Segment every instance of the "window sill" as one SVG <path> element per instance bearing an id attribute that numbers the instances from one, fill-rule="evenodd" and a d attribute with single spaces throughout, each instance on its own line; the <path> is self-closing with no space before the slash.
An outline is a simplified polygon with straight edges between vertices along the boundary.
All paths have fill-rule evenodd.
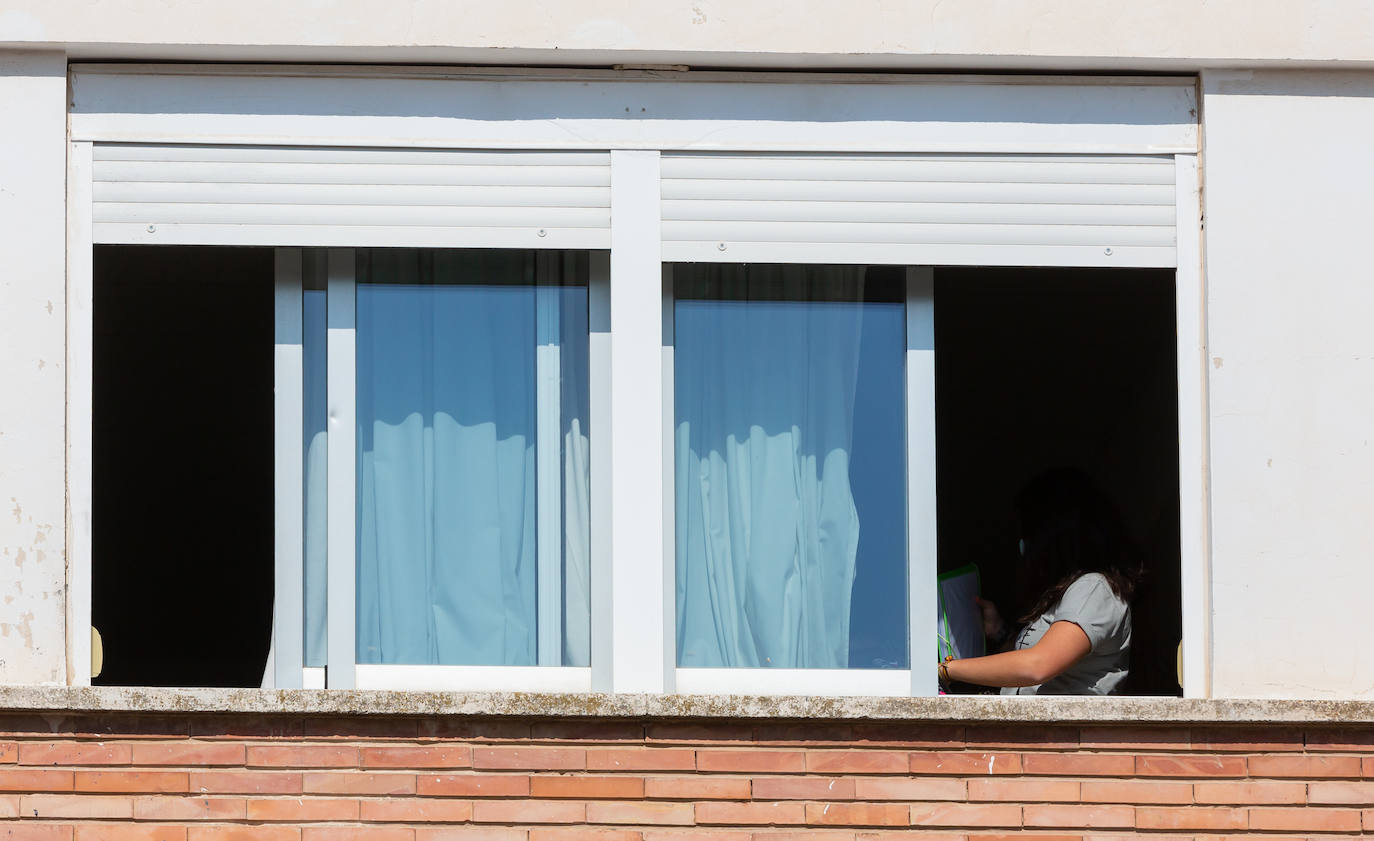
<path id="1" fill-rule="evenodd" d="M 1185 724 L 1189 723 L 1268 724 L 1322 723 L 1352 725 L 1374 723 L 1374 702 L 1347 700 L 1238 699 L 1190 699 L 1147 697 L 1094 698 L 1072 697 L 1051 698 L 976 696 L 923 698 L 641 694 L 456 692 L 371 690 L 278 690 L 200 688 L 0 686 L 0 712 L 147 713 L 218 713 L 394 716 L 467 716 L 682 719 L 757 719 L 1033 723 L 1086 723 Z"/>

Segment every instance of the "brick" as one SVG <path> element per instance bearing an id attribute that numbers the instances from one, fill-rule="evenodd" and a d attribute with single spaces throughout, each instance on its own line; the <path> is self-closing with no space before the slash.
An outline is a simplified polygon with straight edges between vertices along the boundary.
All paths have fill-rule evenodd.
<path id="1" fill-rule="evenodd" d="M 800 830 L 769 830 L 754 832 L 751 837 L 752 841 L 855 841 L 856 835 L 854 829 L 825 829 L 809 828 Z"/>
<path id="2" fill-rule="evenodd" d="M 423 740 L 455 740 L 480 742 L 499 741 L 522 741 L 530 739 L 532 731 L 530 723 L 521 721 L 438 717 L 431 717 L 420 720 L 418 728 L 418 739 Z"/>
<path id="3" fill-rule="evenodd" d="M 748 778 L 708 777 L 651 777 L 644 780 L 645 796 L 653 799 L 672 800 L 676 799 L 689 800 L 731 799 L 736 800 L 750 799 L 752 790 L 751 782 Z"/>
<path id="4" fill-rule="evenodd" d="M 645 725 L 635 722 L 561 721 L 555 720 L 532 723 L 530 727 L 530 738 L 537 740 L 605 742 L 643 742 L 646 737 Z"/>
<path id="5" fill-rule="evenodd" d="M 471 802 L 461 800 L 417 798 L 412 797 L 391 799 L 365 799 L 361 801 L 360 820 L 372 822 L 435 822 L 458 823 L 471 821 L 473 806 Z"/>
<path id="6" fill-rule="evenodd" d="M 1079 781 L 1017 778 L 985 778 L 968 780 L 968 800 L 973 801 L 1034 803 L 1039 802 L 1078 802 L 1080 798 L 1080 785 Z"/>
<path id="7" fill-rule="evenodd" d="M 911 748 L 927 748 L 947 750 L 961 750 L 965 743 L 965 728 L 961 726 L 943 725 L 875 724 L 852 724 L 853 740 L 859 745 Z"/>
<path id="8" fill-rule="evenodd" d="M 932 801 L 963 800 L 967 797 L 968 785 L 964 780 L 946 778 L 872 778 L 860 777 L 853 779 L 856 799 L 869 801 L 874 800 Z"/>
<path id="9" fill-rule="evenodd" d="M 360 812 L 358 800 L 342 798 L 296 798 L 253 799 L 246 802 L 246 819 L 250 821 L 285 821 L 306 822 L 329 821 L 358 821 Z"/>
<path id="10" fill-rule="evenodd" d="M 132 800 L 128 797 L 104 795 L 37 794 L 21 797 L 20 810 L 26 818 L 48 819 L 55 818 L 88 818 L 127 819 L 133 816 Z"/>
<path id="11" fill-rule="evenodd" d="M 189 719 L 183 716 L 172 716 L 113 714 L 83 714 L 61 720 L 60 732 L 78 738 L 109 739 L 176 739 L 189 737 Z"/>
<path id="12" fill-rule="evenodd" d="M 4 795 L 0 797 L 0 820 L 17 818 L 21 816 L 20 809 L 20 795 Z"/>
<path id="13" fill-rule="evenodd" d="M 1079 747 L 1083 749 L 1114 751 L 1186 751 L 1191 750 L 1191 733 L 1187 728 L 1155 727 L 1092 726 L 1079 728 Z"/>
<path id="14" fill-rule="evenodd" d="M 1374 810 L 1368 809 L 1362 811 L 1362 821 L 1364 833 L 1368 833 L 1374 830 Z"/>
<path id="15" fill-rule="evenodd" d="M 181 797 L 163 796 L 134 797 L 133 806 L 133 817 L 139 820 L 242 820 L 245 816 L 245 801 L 236 798 Z"/>
<path id="16" fill-rule="evenodd" d="M 571 801 L 525 800 L 492 800 L 474 802 L 472 821 L 478 823 L 529 824 L 552 823 L 583 823 L 586 816 L 586 803 Z"/>
<path id="17" fill-rule="evenodd" d="M 644 782 L 642 778 L 623 776 L 600 777 L 594 776 L 531 776 L 529 780 L 530 796 L 537 798 L 618 799 L 644 798 Z"/>
<path id="18" fill-rule="evenodd" d="M 532 829 L 529 833 L 529 841 L 642 841 L 643 835 L 639 830 L 616 830 L 599 827 L 547 827 Z"/>
<path id="19" fill-rule="evenodd" d="M 697 750 L 697 770 L 709 772 L 762 773 L 799 773 L 806 770 L 806 754 L 800 751 L 756 750 Z"/>
<path id="20" fill-rule="evenodd" d="M 1076 750 L 1079 746 L 1079 730 L 1068 727 L 980 725 L 967 727 L 965 738 L 967 747 L 972 750 L 1004 749 L 1021 750 Z"/>
<path id="21" fill-rule="evenodd" d="M 1246 761 L 1244 757 L 1227 756 L 1178 755 L 1143 755 L 1136 758 L 1136 776 L 1188 777 L 1242 777 L 1246 775 Z"/>
<path id="22" fill-rule="evenodd" d="M 1274 727 L 1212 727 L 1208 728 L 1195 728 L 1192 732 L 1192 747 L 1194 751 L 1209 752 L 1213 751 L 1222 752 L 1229 751 L 1250 752 L 1299 751 L 1304 749 L 1304 734 L 1299 730 Z"/>
<path id="23" fill-rule="evenodd" d="M 695 822 L 694 804 L 685 802 L 675 803 L 658 803 L 642 802 L 591 802 L 586 804 L 586 819 L 588 823 L 607 824 L 663 825 L 690 826 Z"/>
<path id="24" fill-rule="evenodd" d="M 1249 829 L 1256 830 L 1307 832 L 1360 832 L 1362 827 L 1360 810 L 1356 809 L 1299 807 L 1295 808 L 1257 808 L 1249 810 Z"/>
<path id="25" fill-rule="evenodd" d="M 72 742 L 32 742 L 21 744 L 19 748 L 18 763 L 22 765 L 129 765 L 131 760 L 131 748 L 128 744 Z"/>
<path id="26" fill-rule="evenodd" d="M 1294 782 L 1200 782 L 1193 785 L 1194 801 L 1200 804 L 1239 805 L 1256 804 L 1302 804 L 1308 801 L 1308 786 L 1302 783 Z M 1329 782 L 1312 784 L 1316 786 L 1359 786 L 1364 784 Z M 1333 800 L 1314 800 L 1313 802 L 1340 803 L 1349 801 Z"/>
<path id="27" fill-rule="evenodd" d="M 1360 728 L 1319 728 L 1308 730 L 1305 734 L 1304 744 L 1307 751 L 1358 752 L 1368 753 L 1374 746 L 1374 728 L 1364 727 Z"/>
<path id="28" fill-rule="evenodd" d="M 300 841 L 302 831 L 297 827 L 271 826 L 189 826 L 187 832 L 187 841 Z"/>
<path id="29" fill-rule="evenodd" d="M 299 739 L 304 737 L 303 720 L 298 716 L 205 715 L 193 717 L 190 721 L 189 734 L 193 739 Z"/>
<path id="30" fill-rule="evenodd" d="M 1135 756 L 1120 754 L 1098 754 L 1082 753 L 1060 754 L 1045 753 L 1047 754 L 1023 754 L 1021 758 L 1022 766 L 1026 774 L 1045 774 L 1071 776 L 1107 776 L 1116 777 L 1131 776 L 1135 770 L 1136 760 Z"/>
<path id="31" fill-rule="evenodd" d="M 1307 802 L 1315 804 L 1330 804 L 1374 806 L 1374 782 L 1313 781 L 1305 786 L 1301 783 L 1273 783 L 1268 785 L 1305 787 L 1307 791 Z M 1288 802 L 1303 802 L 1301 801 L 1284 801 Z"/>
<path id="32" fill-rule="evenodd" d="M 472 764 L 472 749 L 466 746 L 435 745 L 423 747 L 396 746 L 388 747 L 364 747 L 361 752 L 361 763 L 363 767 L 374 768 L 453 769 L 469 768 Z"/>
<path id="33" fill-rule="evenodd" d="M 187 772 L 96 772 L 82 771 L 75 773 L 74 786 L 75 791 L 126 793 L 182 793 L 190 791 Z"/>
<path id="34" fill-rule="evenodd" d="M 1086 781 L 1081 784 L 1080 800 L 1087 803 L 1159 804 L 1191 804 L 1193 800 L 1193 785 L 1186 782 L 1116 780 L 1110 781 Z"/>
<path id="35" fill-rule="evenodd" d="M 289 794 L 303 794 L 303 774 L 296 772 L 255 772 L 223 771 L 221 772 L 190 772 L 189 777 L 189 791 L 197 793 Z"/>
<path id="36" fill-rule="evenodd" d="M 755 778 L 752 785 L 752 798 L 759 800 L 851 800 L 855 798 L 855 780 L 850 778 L 781 777 Z"/>
<path id="37" fill-rule="evenodd" d="M 644 841 L 751 841 L 756 834 L 748 830 L 730 830 L 695 828 L 690 830 L 670 829 L 645 829 L 644 834 Z"/>
<path id="38" fill-rule="evenodd" d="M 271 745 L 271 746 L 248 746 L 245 765 L 255 767 L 328 768 L 348 768 L 357 767 L 359 763 L 359 752 L 356 747 L 343 745 Z"/>
<path id="39" fill-rule="evenodd" d="M 175 743 L 141 743 L 132 746 L 133 765 L 209 766 L 240 766 L 246 763 L 246 749 L 244 745 L 235 743 L 216 743 L 179 742 Z"/>
<path id="40" fill-rule="evenodd" d="M 910 764 L 907 753 L 875 750 L 871 751 L 808 751 L 805 756 L 805 765 L 807 773 L 836 774 L 905 774 L 909 772 Z"/>
<path id="41" fill-rule="evenodd" d="M 910 807 L 911 813 L 910 822 L 912 826 L 927 827 L 996 827 L 1017 828 L 1021 827 L 1022 806 L 1009 804 L 975 804 L 941 803 L 937 804 L 915 804 Z"/>
<path id="42" fill-rule="evenodd" d="M 646 729 L 646 740 L 651 741 L 681 742 L 709 744 L 719 746 L 728 744 L 749 745 L 754 743 L 754 733 L 752 725 L 723 722 L 698 723 L 694 722 L 661 722 L 650 724 Z"/>
<path id="43" fill-rule="evenodd" d="M 798 802 L 766 802 L 759 801 L 746 803 L 722 802 L 703 802 L 695 805 L 696 823 L 706 825 L 802 825 L 806 822 L 805 805 Z"/>
<path id="44" fill-rule="evenodd" d="M 27 824 L 0 826 L 0 841 L 73 841 L 73 826 Z"/>
<path id="45" fill-rule="evenodd" d="M 355 827 L 329 826 L 327 827 L 306 827 L 302 829 L 301 841 L 415 841 L 415 830 L 407 827 Z"/>
<path id="46" fill-rule="evenodd" d="M 1117 805 L 1031 804 L 1023 807 L 1023 824 L 1027 827 L 1070 828 L 1134 828 L 1135 809 L 1131 806 Z"/>
<path id="47" fill-rule="evenodd" d="M 587 766 L 586 751 L 579 749 L 557 748 L 491 747 L 473 748 L 472 755 L 472 767 L 478 769 L 536 770 L 541 771 L 566 770 L 584 770 Z"/>
<path id="48" fill-rule="evenodd" d="M 158 826 L 123 824 L 117 825 L 102 825 L 84 824 L 75 826 L 74 841 L 187 841 L 187 828 L 179 826 Z"/>
<path id="49" fill-rule="evenodd" d="M 362 794 L 393 795 L 416 794 L 416 775 L 386 773 L 313 772 L 303 775 L 303 792 L 310 794 Z"/>
<path id="50" fill-rule="evenodd" d="M 326 716 L 305 719 L 302 723 L 303 738 L 315 740 L 331 739 L 338 740 L 381 740 L 386 739 L 414 741 L 419 737 L 419 720 L 414 718 L 382 716 L 370 717 L 348 716 Z"/>
<path id="51" fill-rule="evenodd" d="M 954 752 L 916 752 L 909 755 L 909 772 L 915 774 L 971 775 L 1002 773 L 1013 774 L 1022 772 L 1021 758 L 1018 754 L 1010 753 Z"/>
<path id="52" fill-rule="evenodd" d="M 416 841 L 527 841 L 528 830 L 522 829 L 482 826 L 484 827 L 444 827 L 440 828 L 416 827 Z"/>
<path id="53" fill-rule="evenodd" d="M 12 764 L 17 762 L 18 752 L 18 744 L 14 742 L 0 742 L 0 764 Z"/>
<path id="54" fill-rule="evenodd" d="M 807 803 L 805 809 L 806 822 L 810 825 L 851 826 L 907 826 L 911 816 L 910 807 L 899 804 L 867 803 Z"/>
<path id="55" fill-rule="evenodd" d="M 1248 824 L 1246 810 L 1220 807 L 1200 807 L 1178 808 L 1151 806 L 1136 807 L 1136 829 L 1186 830 L 1245 830 Z"/>
<path id="56" fill-rule="evenodd" d="M 590 771 L 696 771 L 696 752 L 690 749 L 670 748 L 623 748 L 621 749 L 591 749 L 586 752 L 586 768 Z"/>
<path id="57" fill-rule="evenodd" d="M 1374 757 L 1367 757 L 1362 757 L 1362 776 L 1366 778 L 1374 777 Z"/>
<path id="58" fill-rule="evenodd" d="M 792 722 L 760 723 L 754 727 L 753 743 L 760 746 L 813 747 L 828 745 L 849 748 L 854 747 L 855 739 L 852 725 L 844 723 Z"/>
<path id="59" fill-rule="evenodd" d="M 74 786 L 74 772 L 65 770 L 13 768 L 15 769 L 0 769 L 0 791 L 14 791 L 27 793 L 40 792 L 55 792 L 72 791 Z"/>
<path id="60" fill-rule="evenodd" d="M 1338 778 L 1342 777 L 1359 778 L 1362 774 L 1361 757 L 1353 756 L 1295 755 L 1271 755 L 1249 757 L 1249 774 L 1254 777 Z"/>
<path id="61" fill-rule="evenodd" d="M 969 836 L 962 834 L 922 831 L 918 834 L 911 832 L 885 831 L 876 830 L 872 831 L 861 831 L 855 834 L 856 841 L 911 841 L 916 838 L 920 841 L 967 841 L 970 837 L 978 840 L 1000 837 L 981 834 Z M 1025 836 L 1018 834 L 1013 838 L 1017 841 L 1022 841 L 1026 838 L 1030 838 L 1036 841 L 1045 841 L 1046 836 L 1036 835 Z M 1071 841 L 1082 841 L 1076 835 Z"/>
<path id="62" fill-rule="evenodd" d="M 417 793 L 421 795 L 459 797 L 524 797 L 530 794 L 530 777 L 522 775 L 489 775 L 471 774 L 449 775 L 430 775 L 426 774 L 417 776 Z"/>

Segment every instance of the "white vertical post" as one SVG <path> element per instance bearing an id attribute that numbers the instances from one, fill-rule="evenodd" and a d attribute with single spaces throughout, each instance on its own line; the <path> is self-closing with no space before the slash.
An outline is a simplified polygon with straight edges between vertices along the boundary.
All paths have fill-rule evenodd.
<path id="1" fill-rule="evenodd" d="M 608 692 L 612 690 L 612 615 L 613 599 L 610 543 L 611 535 L 611 410 L 610 255 L 608 251 L 592 251 L 589 256 L 589 432 L 590 436 L 591 554 L 590 586 L 591 592 L 591 666 L 593 691 Z"/>
<path id="2" fill-rule="evenodd" d="M 67 191 L 67 404 L 66 408 L 68 507 L 67 538 L 68 566 L 67 594 L 67 679 L 71 686 L 90 686 L 92 678 L 92 492 L 93 318 L 92 143 L 74 141 L 69 148 Z"/>
<path id="3" fill-rule="evenodd" d="M 536 253 L 536 394 L 537 598 L 537 663 L 541 666 L 562 666 L 562 558 L 563 552 L 561 462 L 561 375 L 559 299 L 560 289 L 551 283 L 558 278 L 554 268 L 561 256 L 559 252 L 541 251 Z"/>
<path id="4" fill-rule="evenodd" d="M 663 658 L 670 619 L 663 611 L 664 564 L 659 562 L 664 549 L 663 490 L 664 464 L 668 454 L 663 451 L 660 188 L 660 159 L 657 151 L 611 151 L 611 327 L 615 345 L 611 360 L 611 421 L 615 437 L 602 437 L 611 444 L 612 687 L 615 692 L 658 693 L 666 691 L 671 663 Z"/>
<path id="5" fill-rule="evenodd" d="M 356 312 L 355 255 L 353 249 L 329 249 L 327 257 L 327 352 L 328 473 L 327 532 L 328 562 L 327 585 L 327 662 L 326 679 L 328 688 L 353 688 L 355 681 L 356 649 L 355 612 L 356 562 L 355 518 L 356 514 Z"/>
<path id="6" fill-rule="evenodd" d="M 1184 697 L 1203 698 L 1211 696 L 1211 606 L 1210 587 L 1208 447 L 1206 374 L 1205 291 L 1202 269 L 1201 199 L 1197 155 L 1176 155 L 1176 305 L 1180 516 L 1181 604 L 1182 620 L 1182 685 Z"/>
<path id="7" fill-rule="evenodd" d="M 662 451 L 663 455 L 663 590 L 662 601 L 665 618 L 664 657 L 668 667 L 668 676 L 664 691 L 671 692 L 676 690 L 677 649 L 676 640 L 676 565 L 677 561 L 676 522 L 675 367 L 675 296 L 672 264 L 662 265 L 661 284 L 662 352 L 661 356 L 663 432 Z"/>
<path id="8" fill-rule="evenodd" d="M 301 688 L 304 653 L 303 636 L 304 545 L 303 540 L 304 496 L 303 439 L 304 413 L 302 249 L 278 247 L 275 251 L 274 301 L 275 321 L 274 373 L 275 579 L 273 622 L 273 686 L 277 688 Z"/>
<path id="9" fill-rule="evenodd" d="M 937 592 L 937 549 L 934 294 L 933 268 L 927 267 L 908 267 L 906 275 L 906 346 L 907 514 L 911 689 L 913 696 L 931 696 L 937 693 L 936 668 L 929 656 L 936 651 L 935 634 L 938 619 Z"/>

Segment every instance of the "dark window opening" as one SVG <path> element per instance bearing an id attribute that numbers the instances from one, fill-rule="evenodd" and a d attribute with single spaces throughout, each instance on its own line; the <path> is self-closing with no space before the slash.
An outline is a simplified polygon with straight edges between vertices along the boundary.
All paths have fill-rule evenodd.
<path id="1" fill-rule="evenodd" d="M 936 271 L 936 371 L 939 566 L 942 572 L 977 562 L 985 596 L 999 605 L 1008 622 L 1026 610 L 1038 594 L 1017 592 L 1018 535 L 1013 500 L 1025 483 L 1048 469 L 1070 467 L 1086 472 L 1113 501 L 1145 563 L 1145 575 L 1132 605 L 1132 652 L 1127 694 L 1179 694 L 1175 656 L 1181 636 L 1175 287 L 1172 271 L 1135 270 L 943 268 Z"/>
<path id="2" fill-rule="evenodd" d="M 103 637 L 104 665 L 96 685 L 261 686 L 271 630 L 273 589 L 273 253 L 271 249 L 188 247 L 101 246 L 94 254 L 92 621 Z"/>

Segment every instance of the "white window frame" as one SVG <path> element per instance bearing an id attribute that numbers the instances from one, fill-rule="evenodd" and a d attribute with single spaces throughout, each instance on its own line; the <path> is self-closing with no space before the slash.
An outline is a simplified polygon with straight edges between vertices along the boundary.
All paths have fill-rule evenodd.
<path id="1" fill-rule="evenodd" d="M 701 74 L 666 81 L 651 74 L 353 68 L 295 69 L 287 76 L 269 67 L 182 68 L 130 65 L 73 67 L 68 193 L 68 313 L 69 628 L 90 626 L 91 513 L 92 144 L 110 142 L 234 143 L 489 149 L 610 150 L 612 176 L 611 251 L 593 252 L 591 332 L 592 524 L 592 666 L 573 677 L 561 668 L 422 667 L 378 677 L 366 665 L 352 669 L 352 503 L 330 506 L 329 686 L 408 688 L 929 695 L 934 693 L 934 670 L 893 671 L 869 678 L 859 669 L 749 675 L 740 670 L 675 669 L 672 504 L 664 489 L 671 476 L 671 329 L 665 322 L 657 169 L 661 151 L 1073 154 L 1171 154 L 1176 161 L 1178 378 L 1184 695 L 1211 695 L 1205 330 L 1194 88 L 1183 80 Z M 932 350 L 908 344 L 909 537 L 913 664 L 934 621 L 934 540 L 933 399 L 914 407 L 931 388 Z M 351 383 L 330 383 L 330 466 L 353 476 Z M 274 682 L 318 687 L 320 670 L 302 669 L 290 644 L 274 649 Z M 71 684 L 90 684 L 90 635 L 68 634 Z M 441 91 L 461 106 L 418 121 L 381 104 L 434 102 Z M 287 385 L 298 372 L 288 328 L 278 327 L 277 373 Z M 469 110 L 495 80 L 503 81 L 504 119 Z M 331 310 L 329 355 L 351 353 L 351 323 Z M 908 272 L 909 293 L 929 280 L 928 268 Z M 718 118 L 722 102 L 757 119 Z M 285 576 L 279 594 L 300 601 L 295 581 Z M 579 117 L 533 120 L 556 106 Z M 330 285 L 352 282 L 331 266 Z M 328 233 L 309 244 L 346 244 Z M 926 309 L 908 304 L 908 317 L 926 318 Z M 923 480 L 916 465 L 928 455 L 932 463 Z M 926 119 L 891 120 L 892 113 L 927 115 Z M 285 445 L 276 457 L 301 459 Z M 365 106 L 330 111 L 343 101 Z M 333 608 L 347 591 L 348 610 Z M 246 84 L 259 98 L 237 96 Z M 281 634 L 301 635 L 299 621 Z"/>

